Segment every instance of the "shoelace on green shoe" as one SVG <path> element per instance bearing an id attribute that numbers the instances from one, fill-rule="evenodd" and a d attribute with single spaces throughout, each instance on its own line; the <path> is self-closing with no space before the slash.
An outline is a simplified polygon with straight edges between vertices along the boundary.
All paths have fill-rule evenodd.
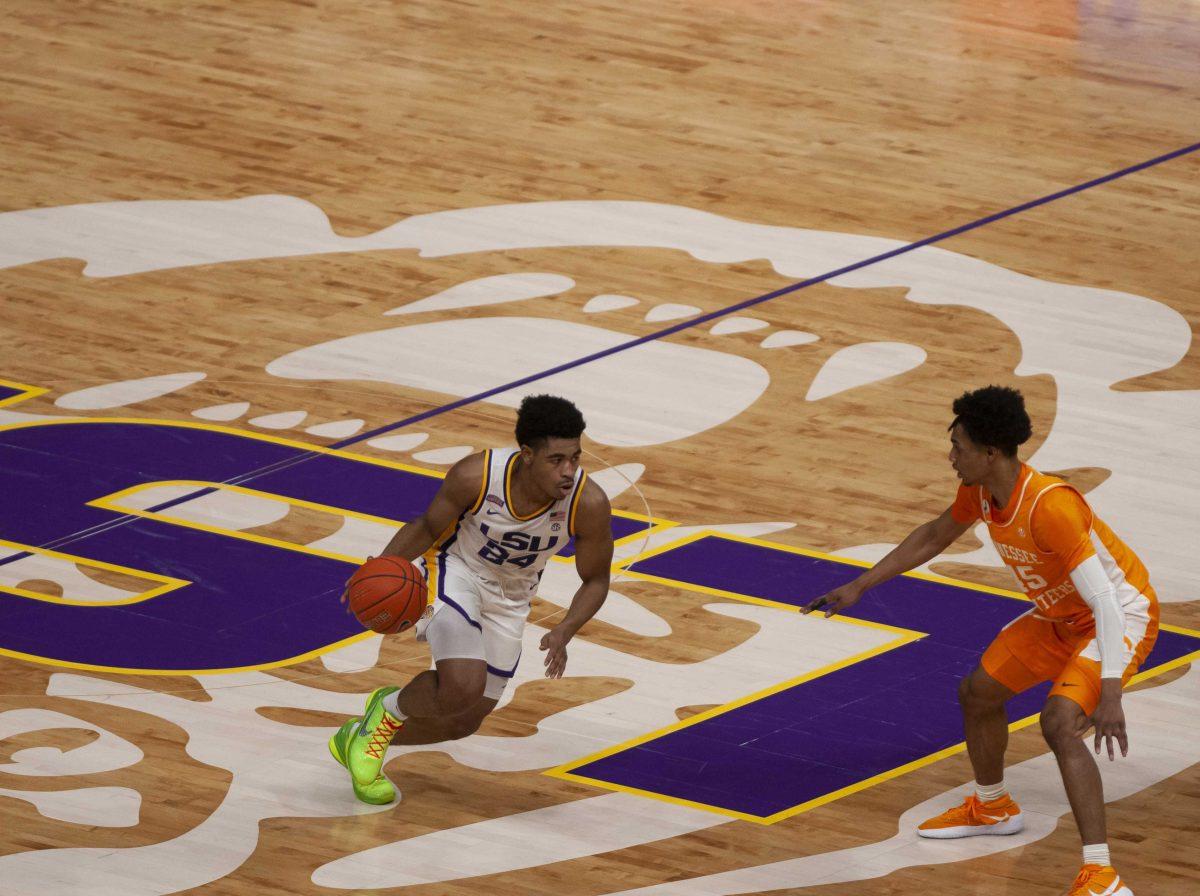
<path id="1" fill-rule="evenodd" d="M 374 759 L 382 759 L 395 733 L 403 726 L 403 722 L 397 721 L 385 711 L 382 716 L 379 725 L 376 726 L 364 751 Z"/>

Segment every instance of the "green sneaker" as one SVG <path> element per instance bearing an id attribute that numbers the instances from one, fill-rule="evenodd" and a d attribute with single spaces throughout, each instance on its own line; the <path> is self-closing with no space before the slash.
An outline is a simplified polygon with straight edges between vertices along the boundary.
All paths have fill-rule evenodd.
<path id="1" fill-rule="evenodd" d="M 351 730 L 346 740 L 344 752 L 346 765 L 355 781 L 362 785 L 370 784 L 380 775 L 385 755 L 392 738 L 403 723 L 384 709 L 383 702 L 384 698 L 400 689 L 395 686 L 378 688 L 368 698 L 361 720 L 357 728 Z"/>
<path id="2" fill-rule="evenodd" d="M 356 797 L 362 802 L 375 805 L 383 805 L 393 802 L 396 796 L 394 787 L 386 777 L 381 774 L 370 784 L 363 786 L 351 776 L 352 787 Z M 355 716 L 342 725 L 329 740 L 328 744 L 331 755 L 344 767 L 348 767 L 345 759 L 346 745 L 354 730 L 361 720 Z"/>

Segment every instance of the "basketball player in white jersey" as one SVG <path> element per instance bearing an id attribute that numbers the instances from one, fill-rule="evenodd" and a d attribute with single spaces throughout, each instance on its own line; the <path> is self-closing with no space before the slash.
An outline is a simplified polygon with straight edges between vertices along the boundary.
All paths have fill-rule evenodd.
<path id="1" fill-rule="evenodd" d="M 541 640 L 547 678 L 561 678 L 566 667 L 568 642 L 599 609 L 608 593 L 613 547 L 608 496 L 579 467 L 584 418 L 569 400 L 540 394 L 523 399 L 516 422 L 517 448 L 492 450 L 471 455 L 453 466 L 424 514 L 401 528 L 382 554 L 401 556 L 425 566 L 434 601 L 415 628 L 418 640 L 429 642 L 434 665 L 401 687 L 382 687 L 371 694 L 361 717 L 351 719 L 329 740 L 330 751 L 350 772 L 355 793 L 364 802 L 383 804 L 395 799 L 394 787 L 381 771 L 387 746 L 439 743 L 470 736 L 497 705 L 520 660 L 523 628 L 545 564 L 574 537 L 576 570 L 582 581 L 565 615 Z"/>

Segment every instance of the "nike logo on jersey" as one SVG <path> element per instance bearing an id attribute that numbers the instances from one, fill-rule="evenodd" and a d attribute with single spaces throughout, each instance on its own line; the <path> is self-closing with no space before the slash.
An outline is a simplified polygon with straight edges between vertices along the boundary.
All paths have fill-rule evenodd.
<path id="1" fill-rule="evenodd" d="M 494 510 L 490 508 L 485 510 L 485 515 L 500 515 L 501 511 Z"/>

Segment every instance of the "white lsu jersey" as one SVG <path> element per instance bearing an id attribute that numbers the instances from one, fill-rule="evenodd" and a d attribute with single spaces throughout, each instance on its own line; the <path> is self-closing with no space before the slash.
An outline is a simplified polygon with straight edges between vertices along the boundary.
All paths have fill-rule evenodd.
<path id="1" fill-rule="evenodd" d="M 431 590 L 440 597 L 440 571 L 445 569 L 447 559 L 460 562 L 472 574 L 485 581 L 497 583 L 507 599 L 527 600 L 532 598 L 546 563 L 566 545 L 575 532 L 576 514 L 587 475 L 582 469 L 577 470 L 573 488 L 564 498 L 552 501 L 526 516 L 517 516 L 511 504 L 511 485 L 520 449 L 485 450 L 483 478 L 476 501 L 438 542 L 428 556 Z"/>

